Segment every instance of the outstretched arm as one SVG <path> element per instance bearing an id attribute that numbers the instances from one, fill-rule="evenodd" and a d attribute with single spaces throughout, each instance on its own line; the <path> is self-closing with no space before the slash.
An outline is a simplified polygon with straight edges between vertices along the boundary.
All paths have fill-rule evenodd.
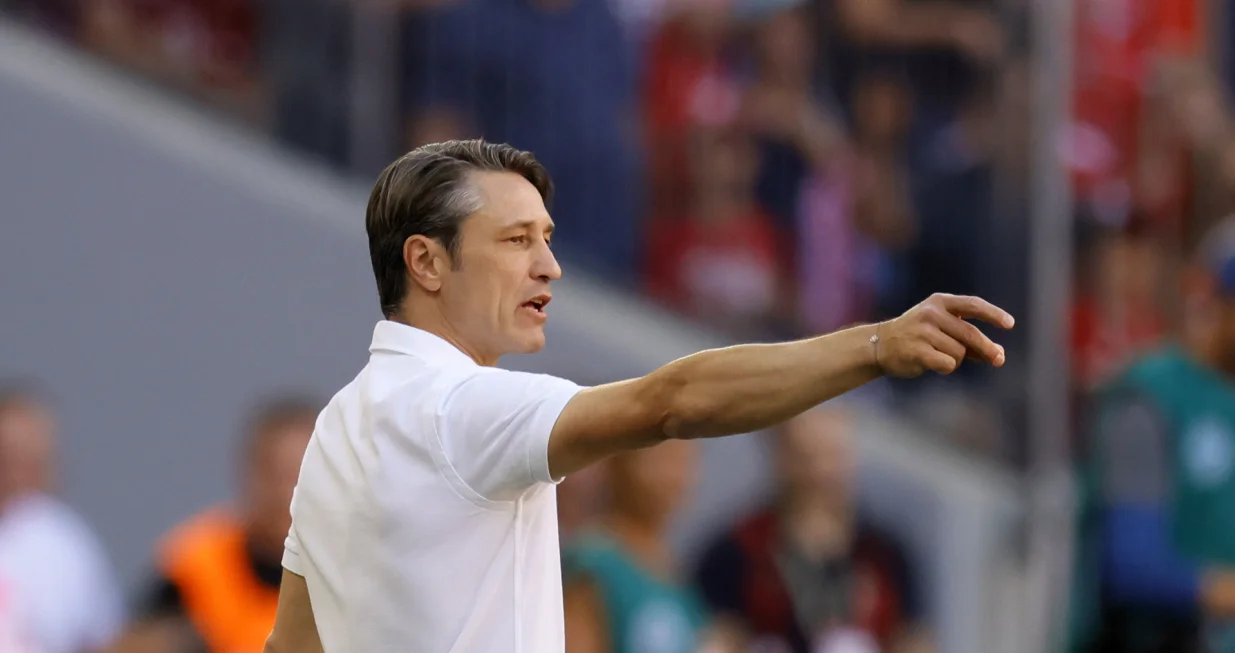
<path id="1" fill-rule="evenodd" d="M 705 351 L 674 361 L 645 377 L 579 391 L 565 407 L 554 426 L 548 444 L 549 469 L 556 479 L 620 451 L 650 446 L 666 439 L 717 437 L 759 430 L 780 423 L 821 403 L 863 385 L 884 374 L 909 378 L 931 370 L 945 375 L 954 371 L 966 357 L 1002 366 L 1005 352 L 965 319 L 974 318 L 1008 329 L 1014 324 L 1010 314 L 978 298 L 934 295 L 897 319 L 796 342 L 762 345 L 744 345 Z"/>

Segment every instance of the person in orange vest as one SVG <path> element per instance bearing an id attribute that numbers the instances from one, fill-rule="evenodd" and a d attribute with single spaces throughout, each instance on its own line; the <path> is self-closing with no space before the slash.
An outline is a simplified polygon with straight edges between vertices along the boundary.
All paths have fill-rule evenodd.
<path id="1" fill-rule="evenodd" d="M 241 453 L 237 504 L 210 508 L 174 528 L 160 543 L 157 555 L 157 577 L 145 598 L 142 612 L 145 623 L 183 621 L 201 642 L 193 648 L 211 653 L 260 653 L 274 624 L 281 575 L 284 540 L 290 528 L 290 503 L 302 460 L 321 405 L 298 399 L 285 399 L 262 406 L 251 421 Z"/>

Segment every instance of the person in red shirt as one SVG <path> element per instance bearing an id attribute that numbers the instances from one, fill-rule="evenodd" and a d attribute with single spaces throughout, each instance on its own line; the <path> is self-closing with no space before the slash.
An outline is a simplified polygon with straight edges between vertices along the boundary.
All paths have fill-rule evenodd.
<path id="1" fill-rule="evenodd" d="M 680 214 L 691 201 L 690 136 L 696 129 L 726 124 L 732 120 L 741 103 L 741 90 L 723 55 L 731 27 L 728 7 L 722 0 L 697 0 L 665 20 L 648 45 L 647 66 L 642 95 L 646 145 L 649 157 L 653 210 L 655 216 Z"/>
<path id="2" fill-rule="evenodd" d="M 1079 197 L 1103 211 L 1125 211 L 1128 204 L 1136 204 L 1139 211 L 1152 211 L 1149 217 L 1166 226 L 1173 226 L 1181 211 L 1178 195 L 1184 190 L 1183 151 L 1162 129 L 1152 107 L 1151 88 L 1155 69 L 1164 56 L 1195 56 L 1203 46 L 1200 16 L 1201 0 L 1082 0 L 1077 4 L 1073 118 L 1068 143 L 1068 158 Z M 1171 187 L 1164 187 L 1164 180 L 1169 180 Z"/>
<path id="3" fill-rule="evenodd" d="M 83 5 L 83 38 L 87 46 L 124 65 L 257 122 L 264 121 L 266 106 L 258 66 L 259 15 L 253 0 L 87 0 Z"/>
<path id="4" fill-rule="evenodd" d="M 787 275 L 784 239 L 770 218 L 754 201 L 754 177 L 758 164 L 756 151 L 747 134 L 733 128 L 697 136 L 692 145 L 694 199 L 686 214 L 654 222 L 647 254 L 646 283 L 651 295 L 711 323 L 741 331 L 756 331 L 782 314 Z"/>
<path id="5" fill-rule="evenodd" d="M 1160 245 L 1141 223 L 1128 230 L 1104 232 L 1096 238 L 1086 262 L 1086 279 L 1072 309 L 1072 344 L 1074 352 L 1074 375 L 1081 387 L 1093 387 L 1105 380 L 1136 353 L 1157 344 L 1166 332 L 1167 325 L 1163 314 L 1161 288 L 1166 269 Z"/>

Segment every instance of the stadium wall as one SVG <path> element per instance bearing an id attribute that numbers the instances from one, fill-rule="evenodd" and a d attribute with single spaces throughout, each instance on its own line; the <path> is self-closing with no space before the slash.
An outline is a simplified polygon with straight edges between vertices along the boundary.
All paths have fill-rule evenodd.
<path id="1" fill-rule="evenodd" d="M 362 229 L 368 180 L 346 180 L 283 153 L 264 140 L 231 127 L 0 19 L 0 377 L 30 375 L 45 381 L 60 404 L 65 430 L 63 492 L 98 529 L 126 582 L 139 582 L 157 535 L 185 516 L 228 495 L 235 434 L 253 398 L 285 389 L 329 395 L 362 367 L 373 322 L 379 317 Z M 874 518 L 905 538 L 924 581 L 931 618 L 947 653 L 986 653 L 1017 650 L 1002 587 L 1015 566 L 1012 537 L 1018 520 L 1015 483 L 1007 475 L 941 450 L 905 425 L 880 414 L 859 397 L 860 502 Z M 676 357 L 726 342 L 570 269 L 558 285 L 546 352 L 510 361 L 517 368 L 554 373 L 586 383 L 640 374 Z M 768 485 L 757 440 L 730 437 L 705 444 L 703 485 L 681 521 L 675 541 L 689 559 L 709 532 L 765 498 Z"/>

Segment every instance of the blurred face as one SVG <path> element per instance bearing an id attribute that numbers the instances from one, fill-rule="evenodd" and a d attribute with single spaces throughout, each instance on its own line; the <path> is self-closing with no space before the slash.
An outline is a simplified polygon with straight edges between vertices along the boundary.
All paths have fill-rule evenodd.
<path id="1" fill-rule="evenodd" d="M 857 122 L 857 128 L 863 138 L 876 142 L 885 142 L 899 139 L 907 130 L 910 119 L 910 97 L 906 88 L 896 80 L 879 77 L 872 77 L 862 83 L 856 92 L 854 112 Z"/>
<path id="2" fill-rule="evenodd" d="M 314 427 L 312 419 L 280 425 L 264 435 L 264 439 L 256 448 L 248 481 L 248 504 L 250 511 L 250 526 L 255 542 L 271 546 L 272 551 L 280 547 L 291 525 L 290 506 L 292 495 L 298 479 L 301 463 Z"/>
<path id="3" fill-rule="evenodd" d="M 545 341 L 546 307 L 551 297 L 550 282 L 561 277 L 561 270 L 550 248 L 554 225 L 536 188 L 520 176 L 509 173 L 478 173 L 471 180 L 483 199 L 483 208 L 463 222 L 459 236 L 459 251 L 453 265 L 439 265 L 440 279 L 435 287 L 447 327 L 464 341 L 464 347 L 483 364 L 494 364 L 504 354 L 534 353 L 542 348 Z"/>
<path id="4" fill-rule="evenodd" d="M 1160 252 L 1154 243 L 1148 238 L 1135 238 L 1121 235 L 1113 237 L 1105 243 L 1100 252 L 1099 290 L 1112 300 L 1151 302 L 1156 298 L 1159 280 L 1162 275 L 1162 264 Z"/>
<path id="5" fill-rule="evenodd" d="M 661 521 L 669 517 L 698 481 L 697 458 L 697 446 L 693 441 L 671 440 L 652 448 L 640 450 L 618 456 L 612 460 L 611 475 L 614 505 L 619 510 L 649 521 Z"/>
<path id="6" fill-rule="evenodd" d="M 19 401 L 6 407 L 0 407 L 0 499 L 22 493 L 51 490 L 54 483 L 54 466 L 57 426 L 53 415 L 43 407 L 32 403 Z"/>
<path id="7" fill-rule="evenodd" d="M 777 466 L 789 492 L 796 495 L 808 494 L 825 495 L 842 502 L 849 497 L 855 462 L 851 447 L 851 425 L 846 415 L 816 409 L 787 423 L 778 435 L 775 453 Z"/>
<path id="8" fill-rule="evenodd" d="M 768 72 L 779 78 L 801 80 L 809 78 L 814 57 L 814 43 L 808 15 L 800 10 L 785 10 L 777 13 L 766 20 L 760 27 L 756 37 L 762 60 Z"/>
<path id="9" fill-rule="evenodd" d="M 701 201 L 710 204 L 744 204 L 752 193 L 757 172 L 757 152 L 748 137 L 738 135 L 708 135 L 702 137 L 695 148 L 695 162 L 696 186 L 699 190 Z"/>
<path id="10" fill-rule="evenodd" d="M 712 50 L 722 45 L 729 31 L 731 3 L 727 0 L 681 0 L 676 7 L 681 13 L 681 19 L 688 33 L 699 47 L 705 50 Z"/>

